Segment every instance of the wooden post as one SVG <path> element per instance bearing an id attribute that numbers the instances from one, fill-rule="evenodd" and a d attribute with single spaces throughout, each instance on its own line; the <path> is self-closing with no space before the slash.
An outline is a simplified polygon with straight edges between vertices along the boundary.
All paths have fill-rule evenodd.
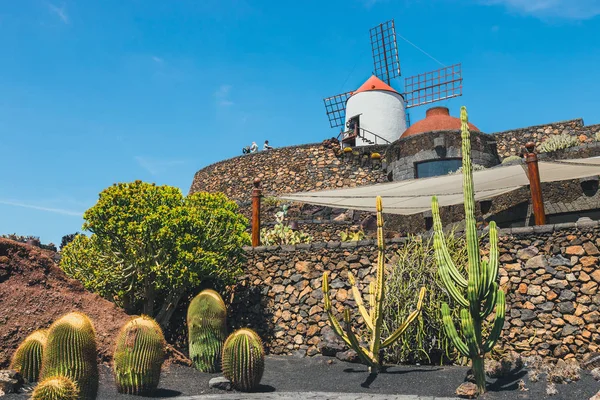
<path id="1" fill-rule="evenodd" d="M 539 172 L 537 155 L 534 151 L 535 147 L 535 143 L 529 141 L 525 146 L 527 152 L 525 155 L 525 159 L 527 166 L 532 202 L 532 206 L 535 219 L 535 225 L 543 225 L 546 223 L 546 219 Z"/>
<path id="2" fill-rule="evenodd" d="M 252 228 L 251 238 L 252 246 L 255 247 L 260 246 L 260 200 L 262 196 L 262 191 L 260 187 L 261 182 L 259 178 L 255 178 L 253 184 L 254 184 L 254 188 L 252 192 Z"/>

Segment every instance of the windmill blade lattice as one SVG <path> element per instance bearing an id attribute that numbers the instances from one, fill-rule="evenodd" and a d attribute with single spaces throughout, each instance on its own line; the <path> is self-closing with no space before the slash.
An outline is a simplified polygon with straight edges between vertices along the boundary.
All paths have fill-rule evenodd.
<path id="1" fill-rule="evenodd" d="M 345 123 L 345 109 L 347 100 L 351 96 L 352 92 L 344 93 L 329 97 L 324 99 L 325 106 L 327 115 L 329 119 L 331 129 L 332 128 L 343 126 Z"/>
<path id="2" fill-rule="evenodd" d="M 463 95 L 462 94 L 462 76 L 461 63 L 406 78 L 405 79 L 405 92 L 403 95 L 405 99 L 407 108 L 414 107 L 439 101 Z"/>
<path id="3" fill-rule="evenodd" d="M 374 66 L 374 74 L 380 79 L 390 85 L 391 80 L 401 75 L 399 56 L 396 38 L 395 24 L 393 19 L 376 26 L 370 30 L 371 43 Z"/>

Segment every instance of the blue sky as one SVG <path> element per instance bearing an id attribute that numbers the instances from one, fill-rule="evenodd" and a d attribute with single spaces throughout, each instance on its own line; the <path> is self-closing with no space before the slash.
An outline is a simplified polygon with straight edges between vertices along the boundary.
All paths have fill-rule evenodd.
<path id="1" fill-rule="evenodd" d="M 468 106 L 471 121 L 487 132 L 582 117 L 587 124 L 600 123 L 600 35 L 600 0 L 331 0 L 327 1 L 215 0 L 18 0 L 0 0 L 0 171 L 0 232 L 40 236 L 43 242 L 59 243 L 62 235 L 81 229 L 81 214 L 95 202 L 100 191 L 115 182 L 141 180 L 177 186 L 187 193 L 196 169 L 239 154 L 243 145 L 268 140 L 276 146 L 322 141 L 338 133 L 329 127 L 321 98 L 356 88 L 371 75 L 372 68 L 369 39 L 369 28 L 394 17 L 398 33 L 446 65 L 463 62 L 464 97 L 444 102 L 456 116 L 461 105 Z M 403 77 L 439 68 L 438 64 L 403 40 L 398 40 Z M 412 121 L 423 118 L 426 106 L 412 110 Z M 401 91 L 403 79 L 392 84 Z"/>

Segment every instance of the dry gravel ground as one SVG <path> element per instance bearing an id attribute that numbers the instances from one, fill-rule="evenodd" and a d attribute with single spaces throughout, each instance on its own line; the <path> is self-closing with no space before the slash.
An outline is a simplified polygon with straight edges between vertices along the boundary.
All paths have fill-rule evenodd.
<path id="1" fill-rule="evenodd" d="M 455 397 L 454 390 L 463 382 L 467 369 L 463 367 L 420 367 L 404 366 L 390 367 L 386 373 L 380 374 L 371 382 L 366 369 L 363 365 L 348 363 L 326 357 L 301 358 L 278 356 L 269 356 L 266 360 L 266 365 L 261 388 L 263 395 L 250 395 L 220 391 L 208 388 L 208 382 L 211 378 L 220 375 L 201 373 L 191 368 L 172 364 L 163 372 L 160 389 L 154 397 L 165 399 L 213 399 L 217 398 L 230 399 L 300 399 L 305 398 L 316 399 L 321 398 L 345 400 L 351 399 L 448 400 Z M 580 381 L 567 385 L 557 385 L 558 395 L 549 397 L 545 394 L 546 386 L 544 380 L 534 383 L 528 382 L 526 374 L 523 370 L 520 374 L 501 382 L 490 380 L 489 392 L 480 398 L 487 400 L 549 399 L 556 400 L 587 400 L 600 390 L 600 383 L 596 382 L 587 371 L 583 373 Z M 139 397 L 118 395 L 108 366 L 101 366 L 101 382 L 98 399 L 139 399 Z M 517 381 L 524 378 L 528 391 L 519 391 Z M 5 396 L 6 400 L 29 398 L 27 394 Z"/>

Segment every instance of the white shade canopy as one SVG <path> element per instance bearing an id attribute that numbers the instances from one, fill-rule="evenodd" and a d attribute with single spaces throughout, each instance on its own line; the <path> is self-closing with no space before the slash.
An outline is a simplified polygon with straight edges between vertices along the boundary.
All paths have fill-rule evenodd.
<path id="1" fill-rule="evenodd" d="M 431 209 L 431 197 L 436 195 L 441 207 L 463 203 L 462 174 L 456 174 L 394 182 L 349 188 L 308 192 L 280 195 L 279 198 L 292 201 L 338 208 L 362 210 L 375 212 L 375 197 L 382 196 L 384 213 L 407 215 L 420 213 Z M 500 166 L 473 172 L 475 200 L 484 200 L 508 193 L 529 184 L 527 173 L 527 166 L 523 164 Z M 538 162 L 541 182 L 550 182 L 568 180 L 600 175 L 600 158 L 591 158 L 554 161 L 542 161 Z"/>

